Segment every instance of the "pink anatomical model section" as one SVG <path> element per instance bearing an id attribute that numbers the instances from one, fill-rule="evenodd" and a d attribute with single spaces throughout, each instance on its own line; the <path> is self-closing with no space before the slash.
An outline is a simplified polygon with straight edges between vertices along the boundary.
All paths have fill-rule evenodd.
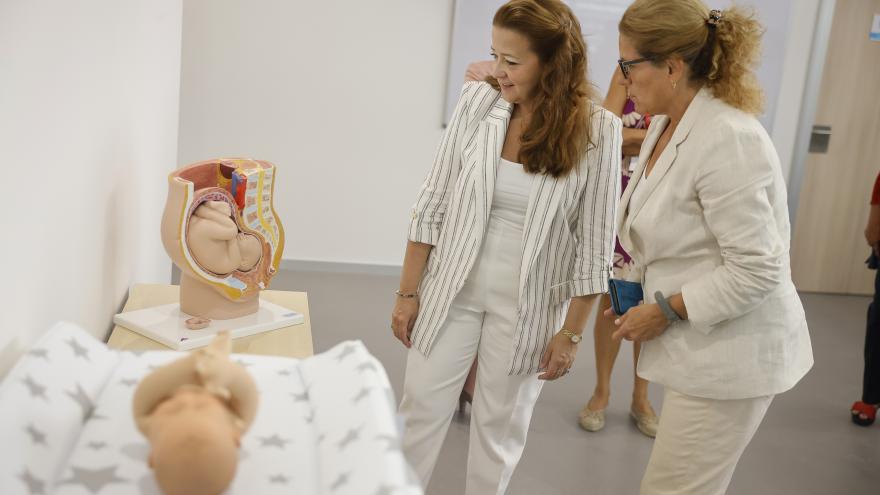
<path id="1" fill-rule="evenodd" d="M 278 269 L 284 245 L 284 231 L 272 205 L 276 167 L 269 162 L 246 159 L 216 159 L 189 165 L 169 175 L 169 192 L 162 223 L 162 239 L 167 252 L 181 271 L 181 311 L 193 317 L 187 323 L 191 329 L 203 328 L 213 319 L 227 319 L 240 317 L 256 312 L 259 307 L 259 292 L 267 287 Z"/>

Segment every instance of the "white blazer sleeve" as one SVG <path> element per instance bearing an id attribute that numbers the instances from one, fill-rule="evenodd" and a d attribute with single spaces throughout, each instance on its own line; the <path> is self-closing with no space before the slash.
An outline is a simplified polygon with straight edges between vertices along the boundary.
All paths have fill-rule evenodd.
<path id="1" fill-rule="evenodd" d="M 588 163 L 586 175 L 575 232 L 576 246 L 572 296 L 580 296 L 607 292 L 613 259 L 616 236 L 616 219 L 620 190 L 621 175 L 620 170 L 622 143 L 622 121 L 610 112 L 603 109 L 600 114 L 598 125 L 594 126 L 592 141 L 596 147 L 590 153 L 593 159 L 592 163 Z"/>
<path id="2" fill-rule="evenodd" d="M 408 231 L 408 237 L 410 241 L 434 245 L 438 242 L 446 209 L 461 167 L 461 157 L 460 148 L 467 122 L 468 108 L 480 82 L 467 82 L 463 87 L 457 104 L 450 122 L 446 129 L 436 154 L 432 168 L 421 188 L 416 201 L 411 211 L 411 221 Z"/>
<path id="3" fill-rule="evenodd" d="M 781 239 L 768 193 L 778 172 L 775 151 L 769 141 L 756 131 L 746 131 L 727 128 L 709 148 L 696 174 L 695 185 L 706 225 L 717 240 L 723 262 L 712 271 L 684 285 L 682 292 L 689 319 L 694 327 L 708 334 L 714 325 L 743 315 L 757 307 L 786 276 L 787 240 Z"/>

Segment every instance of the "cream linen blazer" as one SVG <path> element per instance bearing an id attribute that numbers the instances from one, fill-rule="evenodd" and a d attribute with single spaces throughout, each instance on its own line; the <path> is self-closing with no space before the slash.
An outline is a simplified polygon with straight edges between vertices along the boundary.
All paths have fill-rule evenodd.
<path id="1" fill-rule="evenodd" d="M 715 399 L 736 399 L 778 394 L 794 386 L 814 364 L 810 339 L 802 305 L 791 279 L 789 252 L 790 229 L 785 182 L 773 143 L 757 119 L 717 99 L 705 87 L 696 95 L 647 179 L 643 175 L 648 160 L 669 119 L 659 114 L 651 122 L 639 156 L 638 165 L 621 200 L 618 222 L 620 241 L 636 262 L 633 278 L 643 284 L 646 303 L 653 303 L 655 290 L 668 296 L 681 292 L 690 318 L 672 325 L 659 337 L 643 344 L 638 366 L 638 375 L 688 395 Z"/>

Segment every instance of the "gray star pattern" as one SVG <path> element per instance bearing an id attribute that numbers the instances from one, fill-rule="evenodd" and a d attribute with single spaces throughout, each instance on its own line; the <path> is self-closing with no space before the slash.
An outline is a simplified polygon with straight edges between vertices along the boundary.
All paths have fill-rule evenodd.
<path id="1" fill-rule="evenodd" d="M 283 449 L 286 445 L 286 444 L 291 442 L 290 440 L 282 439 L 278 434 L 274 434 L 270 437 L 263 437 L 259 438 L 261 443 L 261 447 L 268 447 L 272 446 L 277 447 Z"/>
<path id="2" fill-rule="evenodd" d="M 271 484 L 288 484 L 290 480 L 291 479 L 287 477 L 282 474 L 277 474 L 279 475 L 271 476 L 269 479 Z"/>
<path id="3" fill-rule="evenodd" d="M 290 370 L 285 369 L 278 372 L 278 375 L 285 376 L 290 376 L 291 374 Z"/>
<path id="4" fill-rule="evenodd" d="M 321 433 L 317 438 L 316 441 L 317 444 L 321 444 L 325 439 L 326 438 L 326 434 Z"/>
<path id="5" fill-rule="evenodd" d="M 46 442 L 46 435 L 38 430 L 32 425 L 30 425 L 26 428 L 26 432 L 30 435 L 32 443 L 37 444 L 41 444 L 45 446 L 48 446 Z"/>
<path id="6" fill-rule="evenodd" d="M 48 351 L 45 349 L 32 349 L 32 350 L 28 352 L 28 355 L 35 357 L 44 359 L 47 361 L 49 361 L 48 355 Z"/>
<path id="7" fill-rule="evenodd" d="M 71 477 L 61 482 L 63 484 L 78 484 L 83 486 L 92 493 L 95 494 L 102 490 L 106 485 L 113 483 L 120 483 L 130 481 L 116 476 L 117 466 L 109 466 L 105 468 L 95 469 L 81 468 L 73 466 L 72 469 L 73 473 Z"/>
<path id="8" fill-rule="evenodd" d="M 291 393 L 291 395 L 297 403 L 298 402 L 308 402 L 309 400 L 309 393 L 306 389 L 306 391 L 300 394 L 295 393 Z"/>
<path id="9" fill-rule="evenodd" d="M 360 435 L 360 431 L 362 427 L 355 429 L 350 429 L 343 438 L 338 444 L 339 449 L 342 450 L 355 441 L 359 439 Z"/>
<path id="10" fill-rule="evenodd" d="M 352 403 L 356 404 L 368 396 L 369 396 L 371 389 L 367 387 L 363 387 L 356 396 L 352 399 Z"/>
<path id="11" fill-rule="evenodd" d="M 309 415 L 304 417 L 305 421 L 310 424 L 314 422 L 315 416 L 314 410 L 312 410 Z"/>
<path id="12" fill-rule="evenodd" d="M 101 450 L 107 446 L 106 442 L 104 442 L 92 441 L 87 444 L 87 447 L 93 450 Z"/>
<path id="13" fill-rule="evenodd" d="M 348 482 L 349 477 L 350 473 L 346 472 L 339 475 L 336 480 L 330 485 L 331 490 L 335 491 Z"/>
<path id="14" fill-rule="evenodd" d="M 46 387 L 41 385 L 37 383 L 29 375 L 22 381 L 28 389 L 32 397 L 42 397 L 43 399 L 49 401 L 45 393 Z"/>
<path id="15" fill-rule="evenodd" d="M 365 371 L 378 371 L 378 369 L 374 363 L 372 362 L 366 362 L 357 366 L 356 369 L 359 373 L 363 373 Z"/>
<path id="16" fill-rule="evenodd" d="M 119 383 L 124 386 L 128 387 L 132 387 L 136 385 L 139 381 L 136 379 L 121 379 Z"/>
<path id="17" fill-rule="evenodd" d="M 71 346 L 71 347 L 76 357 L 81 357 L 87 360 L 87 361 L 91 361 L 89 357 L 87 348 L 79 344 L 76 339 L 72 338 L 66 342 Z"/>
<path id="18" fill-rule="evenodd" d="M 81 407 L 83 416 L 83 423 L 92 415 L 94 409 L 94 405 L 79 383 L 78 383 L 76 392 L 64 392 Z"/>
<path id="19" fill-rule="evenodd" d="M 338 362 L 342 361 L 348 356 L 354 353 L 357 347 L 353 344 L 348 344 L 343 347 L 342 351 L 338 354 L 336 358 Z"/>
<path id="20" fill-rule="evenodd" d="M 45 495 L 45 482 L 33 476 L 28 469 L 24 469 L 26 470 L 17 477 L 26 484 L 28 492 L 32 495 L 36 495 L 40 494 Z"/>

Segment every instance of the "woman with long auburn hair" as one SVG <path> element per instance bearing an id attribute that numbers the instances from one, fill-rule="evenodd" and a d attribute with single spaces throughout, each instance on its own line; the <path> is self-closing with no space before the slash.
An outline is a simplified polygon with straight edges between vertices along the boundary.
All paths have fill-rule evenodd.
<path id="1" fill-rule="evenodd" d="M 621 122 L 616 116 L 594 104 L 587 76 L 587 53 L 578 22 L 569 8 L 559 0 L 512 0 L 501 7 L 493 19 L 491 52 L 495 62 L 490 81 L 466 83 L 433 165 L 413 207 L 402 274 L 391 324 L 394 335 L 409 349 L 401 412 L 407 424 L 402 448 L 424 485 L 428 484 L 471 363 L 476 358 L 479 364 L 472 408 L 466 494 L 503 494 L 524 449 L 531 414 L 544 381 L 562 378 L 572 366 L 586 321 L 597 295 L 606 292 L 614 252 L 616 208 L 620 177 Z"/>

